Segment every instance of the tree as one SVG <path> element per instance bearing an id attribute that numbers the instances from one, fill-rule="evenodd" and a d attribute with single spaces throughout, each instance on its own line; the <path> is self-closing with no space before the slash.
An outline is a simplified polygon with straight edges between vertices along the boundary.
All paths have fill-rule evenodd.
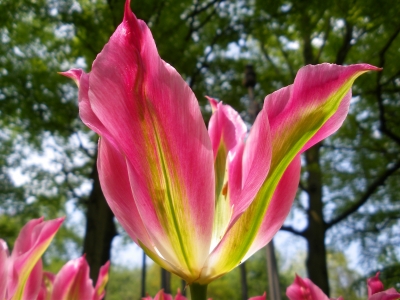
<path id="1" fill-rule="evenodd" d="M 379 224 L 383 224 L 390 231 L 398 221 L 398 209 L 389 203 L 397 199 L 391 181 L 396 180 L 400 166 L 398 158 L 398 137 L 394 132 L 400 132 L 393 119 L 398 113 L 398 87 L 399 65 L 393 54 L 399 41 L 399 24 L 392 24 L 390 16 L 394 16 L 398 8 L 387 1 L 378 5 L 372 2 L 350 1 L 330 1 L 322 3 L 313 1 L 305 3 L 292 2 L 258 1 L 254 9 L 254 13 L 249 20 L 249 37 L 260 57 L 258 61 L 259 73 L 266 77 L 260 79 L 262 91 L 268 91 L 291 82 L 294 77 L 294 73 L 301 65 L 325 61 L 340 64 L 363 61 L 380 66 L 390 66 L 377 75 L 370 75 L 356 82 L 355 94 L 359 100 L 352 105 L 349 120 L 342 131 L 323 144 L 319 144 L 307 151 L 304 158 L 304 172 L 301 183 L 300 199 L 295 206 L 302 212 L 307 222 L 305 229 L 287 225 L 281 228 L 306 238 L 308 247 L 307 268 L 309 277 L 329 295 L 329 289 L 325 240 L 330 229 L 335 232 L 335 238 L 330 239 L 335 244 L 342 224 L 350 222 L 352 226 L 362 228 L 363 234 L 368 227 L 376 228 L 375 235 L 379 233 Z M 388 203 L 381 206 L 385 213 L 373 212 L 365 215 L 364 211 L 374 206 L 379 194 L 385 198 Z M 355 237 L 353 231 L 346 236 Z M 355 121 L 364 118 L 366 122 Z"/>
<path id="2" fill-rule="evenodd" d="M 350 115 L 342 130 L 326 142 L 308 151 L 305 157 L 301 188 L 295 207 L 307 221 L 307 228 L 299 228 L 288 222 L 283 229 L 305 237 L 309 246 L 308 271 L 312 280 L 329 293 L 325 242 L 332 246 L 340 246 L 339 238 L 345 241 L 357 238 L 364 247 L 364 253 L 373 257 L 371 269 L 392 264 L 398 250 L 393 245 L 399 214 L 398 204 L 399 150 L 399 65 L 398 58 L 400 24 L 396 22 L 399 3 L 389 1 L 310 1 L 299 3 L 295 1 L 242 1 L 234 2 L 221 0 L 193 1 L 154 0 L 150 1 L 132 1 L 132 8 L 138 17 L 146 21 L 152 29 L 161 57 L 175 67 L 190 84 L 202 106 L 206 122 L 210 115 L 203 95 L 212 95 L 242 111 L 246 111 L 246 92 L 241 84 L 244 66 L 251 62 L 256 68 L 259 83 L 255 91 L 257 99 L 293 81 L 296 70 L 306 63 L 331 62 L 342 64 L 362 61 L 385 67 L 381 73 L 365 76 L 356 82 Z M 114 232 L 112 217 L 98 188 L 95 166 L 97 137 L 86 130 L 78 119 L 76 86 L 55 73 L 73 67 L 81 67 L 88 71 L 90 65 L 122 18 L 123 0 L 94 1 L 44 1 L 4 0 L 0 5 L 0 122 L 1 129 L 0 174 L 0 232 L 7 232 L 10 239 L 27 219 L 43 215 L 49 218 L 66 212 L 66 203 L 87 211 L 87 220 L 104 227 L 88 225 L 86 241 L 103 241 L 99 251 L 91 252 L 86 248 L 92 272 L 97 272 L 100 263 L 106 259 Z M 54 248 L 65 257 L 79 250 L 79 236 L 70 226 Z M 51 167 L 38 167 L 32 159 L 37 159 L 51 155 Z M 10 175 L 14 172 L 24 173 L 29 180 L 16 185 Z M 383 240 L 377 247 L 375 242 L 377 238 Z M 381 259 L 391 253 L 391 259 Z"/>

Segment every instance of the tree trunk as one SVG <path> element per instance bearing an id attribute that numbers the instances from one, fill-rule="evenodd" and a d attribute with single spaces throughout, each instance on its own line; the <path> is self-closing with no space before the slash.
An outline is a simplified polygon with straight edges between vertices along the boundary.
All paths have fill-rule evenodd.
<path id="1" fill-rule="evenodd" d="M 248 290 L 247 277 L 246 266 L 244 261 L 239 267 L 240 268 L 241 284 L 241 291 L 242 295 L 241 299 L 243 300 L 247 300 L 248 298 Z"/>
<path id="2" fill-rule="evenodd" d="M 92 176 L 93 182 L 92 190 L 87 203 L 86 220 L 86 230 L 84 240 L 83 251 L 86 255 L 86 258 L 90 267 L 90 278 L 95 282 L 96 282 L 99 272 L 100 267 L 110 259 L 110 253 L 112 240 L 117 233 L 114 221 L 114 216 L 107 203 L 101 189 L 96 165 L 95 165 Z"/>
<path id="3" fill-rule="evenodd" d="M 269 244 L 265 247 L 266 251 L 267 267 L 268 282 L 269 284 L 268 288 L 269 292 L 269 298 L 267 299 L 274 300 L 281 300 L 280 286 L 279 282 L 279 278 L 276 259 L 273 241 L 272 239 Z"/>
<path id="4" fill-rule="evenodd" d="M 329 296 L 330 291 L 329 286 L 327 266 L 325 240 L 326 225 L 323 218 L 322 185 L 322 174 L 320 164 L 319 152 L 321 144 L 317 144 L 305 152 L 306 166 L 308 174 L 307 179 L 307 191 L 309 199 L 308 220 L 308 226 L 304 233 L 308 247 L 307 260 L 306 262 L 308 277 Z"/>
<path id="5" fill-rule="evenodd" d="M 171 294 L 171 273 L 162 268 L 161 269 L 161 289 L 163 289 L 165 293 Z"/>
<path id="6" fill-rule="evenodd" d="M 142 268 L 141 285 L 141 296 L 143 299 L 146 295 L 146 268 L 147 270 L 146 261 L 146 255 L 144 251 L 143 250 L 142 263 Z"/>

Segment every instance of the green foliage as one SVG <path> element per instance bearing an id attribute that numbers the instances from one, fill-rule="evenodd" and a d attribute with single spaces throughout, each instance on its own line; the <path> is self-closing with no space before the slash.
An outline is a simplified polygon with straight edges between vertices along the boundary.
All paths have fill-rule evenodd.
<path id="1" fill-rule="evenodd" d="M 306 63 L 333 62 L 344 64 L 365 62 L 385 67 L 381 73 L 366 75 L 357 80 L 349 117 L 340 131 L 322 145 L 322 158 L 325 220 L 329 225 L 355 207 L 355 212 L 330 228 L 327 243 L 340 250 L 356 240 L 362 247 L 364 264 L 368 270 L 385 269 L 394 281 L 400 277 L 390 270 L 399 262 L 399 167 L 395 168 L 399 161 L 400 75 L 399 51 L 400 45 L 398 15 L 400 3 L 393 1 L 352 0 L 326 1 L 227 1 L 219 0 L 197 1 L 152 0 L 148 1 L 132 1 L 131 6 L 137 17 L 146 21 L 151 28 L 161 56 L 178 70 L 194 90 L 207 120 L 210 115 L 204 96 L 209 95 L 229 103 L 245 115 L 248 98 L 242 80 L 245 64 L 252 63 L 257 73 L 256 97 L 260 102 L 266 94 L 293 82 L 296 71 Z M 66 203 L 79 210 L 84 209 L 91 186 L 92 171 L 96 154 L 96 136 L 88 132 L 78 119 L 77 90 L 73 83 L 55 73 L 75 66 L 90 71 L 90 65 L 123 17 L 123 0 L 96 1 L 50 0 L 2 0 L 0 4 L 0 224 L 1 235 L 11 247 L 20 228 L 31 218 L 42 216 L 49 218 L 66 214 Z M 79 252 L 81 236 L 75 228 L 67 226 L 60 232 L 45 261 L 52 268 Z M 223 299 L 222 294 L 234 297 L 239 293 L 239 274 L 237 269 L 209 286 L 214 299 Z M 262 294 L 265 281 L 263 260 L 257 256 L 247 262 L 250 295 Z M 127 284 L 127 288 L 118 286 L 118 280 L 137 282 L 136 275 L 129 275 L 127 270 L 116 268 L 112 275 L 109 289 L 117 291 L 124 289 L 128 298 L 137 295 L 131 287 L 140 285 Z M 296 213 L 307 216 L 307 204 L 299 198 L 295 204 Z M 10 173 L 22 173 L 27 179 L 18 184 L 12 181 Z M 148 284 L 152 295 L 158 290 L 158 284 Z M 293 278 L 283 276 L 286 287 Z M 380 178 L 384 178 L 374 189 L 370 189 Z M 342 258 L 338 257 L 341 266 L 346 265 Z M 45 157 L 45 167 L 38 162 Z M 151 271 L 156 279 L 159 271 Z M 341 290 L 332 283 L 335 292 Z M 359 202 L 367 196 L 365 203 Z"/>

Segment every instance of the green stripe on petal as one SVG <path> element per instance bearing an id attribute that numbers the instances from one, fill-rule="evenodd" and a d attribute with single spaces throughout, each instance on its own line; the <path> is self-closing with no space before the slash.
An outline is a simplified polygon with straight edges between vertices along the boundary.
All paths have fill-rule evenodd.
<path id="1" fill-rule="evenodd" d="M 335 114 L 356 78 L 374 67 L 367 69 L 355 70 L 337 89 L 333 89 L 326 99 L 311 101 L 307 98 L 304 105 L 299 107 L 298 103 L 288 102 L 288 106 L 279 114 L 275 116 L 275 120 L 270 120 L 272 139 L 272 158 L 270 170 L 267 178 L 250 206 L 230 229 L 219 245 L 210 256 L 206 266 L 203 270 L 201 278 L 197 281 L 201 284 L 206 284 L 228 272 L 240 264 L 255 239 L 276 188 L 286 168 L 331 117 Z M 332 82 L 327 82 L 328 87 L 332 88 Z M 292 89 L 296 90 L 296 82 Z"/>

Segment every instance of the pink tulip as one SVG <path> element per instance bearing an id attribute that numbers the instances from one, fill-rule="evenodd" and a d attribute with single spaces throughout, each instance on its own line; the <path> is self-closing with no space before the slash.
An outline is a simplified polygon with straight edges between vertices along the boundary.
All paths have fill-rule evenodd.
<path id="1" fill-rule="evenodd" d="M 172 295 L 165 293 L 164 294 L 164 290 L 160 290 L 153 299 L 153 298 L 149 296 L 142 298 L 142 300 L 173 300 L 173 299 Z M 175 298 L 175 300 L 182 299 L 180 300 L 186 300 L 185 296 L 183 299 L 181 298 Z M 182 297 L 181 294 L 180 296 Z"/>
<path id="2" fill-rule="evenodd" d="M 8 263 L 8 256 L 9 256 L 7 244 L 6 245 L 5 241 L 0 239 L 0 299 L 5 299 L 7 285 L 8 275 L 7 277 Z"/>
<path id="3" fill-rule="evenodd" d="M 49 272 L 43 272 L 42 278 L 42 282 L 39 294 L 37 300 L 49 300 L 51 299 L 51 295 L 53 288 L 55 277 L 55 275 Z"/>
<path id="4" fill-rule="evenodd" d="M 350 103 L 352 82 L 360 75 L 376 68 L 365 63 L 346 67 L 327 64 L 305 67 L 298 71 L 294 84 L 265 97 L 263 107 L 248 136 L 244 122 L 232 107 L 209 99 L 214 112 L 207 131 L 196 99 L 192 91 L 176 70 L 160 58 L 150 31 L 143 21 L 136 19 L 126 0 L 124 19 L 96 59 L 89 74 L 77 69 L 61 73 L 75 80 L 79 87 L 79 103 L 80 115 L 84 123 L 101 136 L 99 141 L 98 168 L 102 188 L 109 205 L 120 223 L 135 242 L 158 264 L 192 284 L 204 285 L 230 271 L 270 241 L 281 226 L 289 211 L 296 193 L 300 174 L 300 154 L 338 129 L 344 120 Z"/>
<path id="5" fill-rule="evenodd" d="M 367 280 L 368 290 L 368 300 L 396 300 L 400 299 L 400 293 L 399 293 L 393 288 L 387 289 L 389 290 L 384 291 L 384 287 L 382 282 L 379 280 L 379 276 L 380 272 L 377 272 L 375 276 L 372 277 Z"/>
<path id="6" fill-rule="evenodd" d="M 263 292 L 265 293 L 261 296 L 257 296 L 249 298 L 249 300 L 265 300 L 267 299 L 266 294 L 266 292 Z"/>
<path id="7" fill-rule="evenodd" d="M 314 284 L 310 279 L 306 278 L 302 278 L 296 275 L 295 282 L 287 288 L 286 293 L 287 297 L 291 300 L 330 300 L 328 299 L 334 300 L 334 298 L 328 298 L 319 287 Z M 340 296 L 337 300 L 344 300 Z"/>
<path id="8" fill-rule="evenodd" d="M 173 300 L 173 299 L 172 295 L 164 293 L 163 289 L 162 291 L 161 289 L 157 294 L 154 299 L 153 298 L 149 296 L 145 297 L 142 298 L 142 300 Z M 264 294 L 261 296 L 257 296 L 249 298 L 249 300 L 267 300 L 265 291 Z M 178 288 L 178 292 L 174 299 L 175 300 L 186 300 L 187 298 L 182 295 L 181 294 L 179 289 Z M 207 299 L 210 300 L 212 300 L 212 298 Z"/>
<path id="9" fill-rule="evenodd" d="M 93 300 L 99 300 L 103 298 L 105 294 L 105 286 L 108 280 L 109 261 L 101 268 L 97 282 L 96 287 L 93 287 L 93 283 L 89 276 L 89 266 L 84 256 L 74 260 L 72 260 L 66 263 L 55 277 L 52 288 L 50 300 L 80 300 L 84 299 Z"/>
<path id="10" fill-rule="evenodd" d="M 4 241 L 0 240 L 0 299 L 27 300 L 36 299 L 40 291 L 42 274 L 42 267 L 41 256 L 47 248 L 65 218 L 62 218 L 43 222 L 43 218 L 30 220 L 21 230 L 16 240 L 11 256 L 8 256 L 8 252 L 7 247 Z"/>

